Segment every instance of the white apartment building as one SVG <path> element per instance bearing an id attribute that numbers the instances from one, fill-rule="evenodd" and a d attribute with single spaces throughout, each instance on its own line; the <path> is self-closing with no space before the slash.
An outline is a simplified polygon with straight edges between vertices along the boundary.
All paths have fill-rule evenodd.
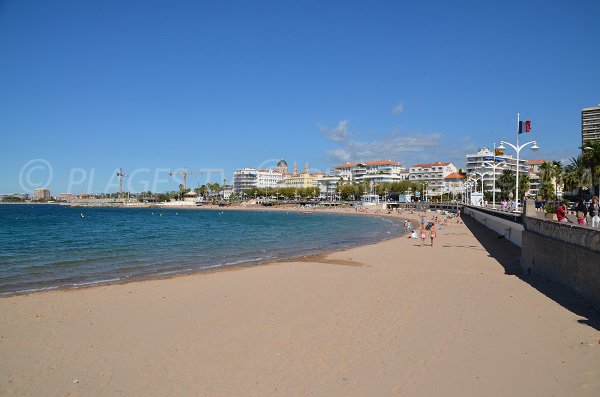
<path id="1" fill-rule="evenodd" d="M 246 167 L 233 172 L 233 191 L 237 194 L 242 192 L 247 189 L 258 188 L 275 188 L 279 187 L 279 183 L 283 180 L 283 173 L 279 170 L 262 170 Z"/>
<path id="2" fill-rule="evenodd" d="M 496 153 L 486 147 L 482 147 L 476 154 L 466 154 L 466 172 L 480 180 L 483 175 L 485 190 L 489 191 L 493 190 L 494 174 L 496 179 L 500 176 L 505 169 L 509 169 L 515 171 L 517 167 L 517 160 L 511 155 L 504 154 L 503 151 L 496 149 Z M 519 159 L 519 174 L 528 174 L 527 160 Z M 481 181 L 478 185 L 481 186 Z"/>
<path id="3" fill-rule="evenodd" d="M 399 162 L 388 160 L 375 161 L 348 163 L 336 166 L 332 170 L 332 175 L 338 179 L 341 178 L 345 181 L 350 181 L 360 183 L 366 181 L 376 183 L 387 183 L 396 182 L 408 179 L 408 172 Z"/>
<path id="4" fill-rule="evenodd" d="M 434 163 L 422 164 L 417 164 L 409 168 L 409 179 L 410 181 L 422 186 L 427 192 L 427 196 L 438 196 L 447 191 L 445 179 L 449 174 L 457 173 L 457 169 L 451 162 L 440 162 L 438 161 Z"/>

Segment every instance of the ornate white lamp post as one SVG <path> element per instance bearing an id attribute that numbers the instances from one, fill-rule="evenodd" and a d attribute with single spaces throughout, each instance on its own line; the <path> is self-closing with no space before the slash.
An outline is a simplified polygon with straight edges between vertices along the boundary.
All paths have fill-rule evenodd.
<path id="1" fill-rule="evenodd" d="M 505 150 L 505 144 L 513 148 L 516 152 L 516 177 L 515 200 L 515 212 L 519 212 L 519 179 L 520 157 L 520 151 L 527 146 L 532 145 L 531 148 L 532 151 L 536 151 L 539 150 L 536 141 L 532 141 L 519 145 L 518 134 L 517 136 L 517 143 L 518 144 L 514 145 L 508 142 L 502 141 L 498 149 Z"/>
<path id="2" fill-rule="evenodd" d="M 496 169 L 498 168 L 502 168 L 506 165 L 505 162 L 501 162 L 497 163 L 496 161 L 495 148 L 494 149 L 494 161 L 493 163 L 487 162 L 483 162 L 484 166 L 485 166 L 492 169 L 493 181 L 493 204 L 491 208 L 496 209 L 495 195 L 496 185 L 495 186 L 496 180 Z"/>

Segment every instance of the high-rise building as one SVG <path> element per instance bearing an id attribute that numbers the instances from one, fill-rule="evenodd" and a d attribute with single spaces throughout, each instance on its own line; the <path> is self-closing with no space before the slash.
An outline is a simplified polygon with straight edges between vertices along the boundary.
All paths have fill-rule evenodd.
<path id="1" fill-rule="evenodd" d="M 582 146 L 585 146 L 585 142 L 596 141 L 600 141 L 600 104 L 595 107 L 586 108 L 582 109 L 581 115 L 582 125 Z"/>
<path id="2" fill-rule="evenodd" d="M 50 199 L 51 197 L 51 195 L 49 190 L 44 188 L 38 188 L 34 190 L 33 199 L 33 200 L 37 200 Z"/>

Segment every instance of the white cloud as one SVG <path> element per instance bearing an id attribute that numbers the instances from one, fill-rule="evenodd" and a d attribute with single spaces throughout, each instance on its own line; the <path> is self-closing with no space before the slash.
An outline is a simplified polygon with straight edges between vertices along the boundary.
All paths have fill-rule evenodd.
<path id="1" fill-rule="evenodd" d="M 408 157 L 413 157 L 414 154 L 427 151 L 432 151 L 439 145 L 443 135 L 439 133 L 426 134 L 418 133 L 405 135 L 395 132 L 389 134 L 379 139 L 375 139 L 370 141 L 363 141 L 354 139 L 350 140 L 344 139 L 350 135 L 348 132 L 348 121 L 344 120 L 339 123 L 337 128 L 333 130 L 329 129 L 321 128 L 325 135 L 333 141 L 338 143 L 340 146 L 326 152 L 331 160 L 338 162 L 363 161 L 382 159 L 404 160 Z"/>
<path id="2" fill-rule="evenodd" d="M 373 132 L 362 134 L 358 132 L 349 133 L 349 124 L 348 120 L 341 120 L 335 129 L 328 129 L 321 126 L 321 130 L 331 141 L 335 142 L 335 146 L 326 153 L 330 161 L 340 164 L 357 161 L 367 161 L 387 159 L 398 161 L 407 166 L 419 163 L 428 163 L 438 161 L 446 161 L 451 162 L 459 168 L 464 167 L 466 152 L 475 152 L 475 147 L 469 136 L 464 136 L 461 140 L 449 139 L 441 132 L 430 133 L 416 132 L 405 134 L 396 129 L 384 135 Z M 354 139 L 349 139 L 350 135 Z"/>
<path id="3" fill-rule="evenodd" d="M 404 102 L 400 102 L 402 103 L 399 103 L 393 108 L 391 113 L 393 114 L 397 114 L 405 112 L 404 111 Z"/>
<path id="4" fill-rule="evenodd" d="M 326 135 L 330 139 L 336 142 L 340 142 L 345 139 L 351 135 L 350 131 L 348 129 L 348 119 L 339 121 L 337 126 L 333 129 L 328 128 L 325 126 L 320 125 L 319 127 L 320 131 Z"/>

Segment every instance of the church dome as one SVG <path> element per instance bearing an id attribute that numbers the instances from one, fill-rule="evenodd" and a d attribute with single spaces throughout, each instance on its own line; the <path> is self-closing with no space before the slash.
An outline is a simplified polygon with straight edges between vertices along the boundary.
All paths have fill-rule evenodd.
<path id="1" fill-rule="evenodd" d="M 277 167 L 280 168 L 284 167 L 287 168 L 288 166 L 287 162 L 286 161 L 282 159 L 283 160 L 281 160 L 277 163 Z"/>

